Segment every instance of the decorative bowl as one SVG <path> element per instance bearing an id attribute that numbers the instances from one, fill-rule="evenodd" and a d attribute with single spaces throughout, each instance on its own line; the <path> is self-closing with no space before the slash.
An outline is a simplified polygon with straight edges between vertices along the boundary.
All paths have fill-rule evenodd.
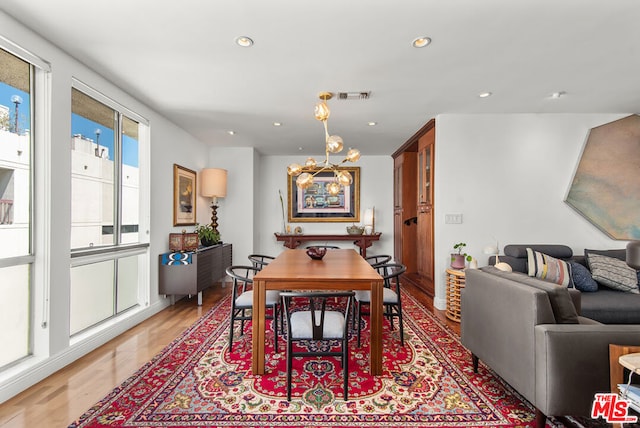
<path id="1" fill-rule="evenodd" d="M 309 257 L 314 260 L 320 260 L 323 258 L 326 253 L 326 248 L 310 247 L 306 252 Z"/>
<path id="2" fill-rule="evenodd" d="M 364 231 L 364 227 L 357 226 L 353 225 L 354 226 L 348 226 L 346 227 L 348 234 L 353 235 L 362 235 Z"/>

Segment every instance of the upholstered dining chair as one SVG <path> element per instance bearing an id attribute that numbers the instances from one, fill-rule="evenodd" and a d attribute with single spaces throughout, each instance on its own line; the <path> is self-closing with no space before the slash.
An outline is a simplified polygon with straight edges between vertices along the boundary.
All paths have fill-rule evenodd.
<path id="1" fill-rule="evenodd" d="M 405 265 L 394 263 L 386 263 L 375 266 L 383 279 L 384 283 L 383 292 L 384 315 L 390 322 L 391 329 L 394 330 L 394 319 L 398 318 L 399 330 L 401 345 L 404 346 L 404 334 L 400 286 L 401 288 L 401 275 L 407 270 Z M 371 298 L 371 292 L 368 290 L 357 290 L 355 293 L 355 299 L 357 307 L 357 344 L 359 348 L 361 344 L 361 327 L 363 315 L 369 315 L 369 312 L 363 312 L 363 305 L 370 306 Z"/>
<path id="2" fill-rule="evenodd" d="M 348 331 L 350 308 L 355 292 L 326 292 L 306 291 L 304 292 L 281 292 L 282 302 L 285 314 L 287 330 L 287 401 L 291 401 L 292 365 L 294 357 L 317 356 L 334 356 L 340 358 L 343 371 L 344 400 L 348 401 L 348 380 L 349 374 L 348 367 L 349 351 L 348 342 L 349 336 Z M 296 350 L 293 343 L 317 342 L 305 350 Z M 331 351 L 335 344 L 340 344 L 340 350 Z M 320 346 L 320 341 L 329 346 Z M 300 309 L 296 310 L 299 305 Z"/>
<path id="3" fill-rule="evenodd" d="M 259 272 L 259 269 L 252 266 L 233 265 L 226 268 L 226 274 L 233 279 L 232 299 L 231 304 L 229 346 L 229 352 L 231 353 L 233 349 L 233 344 L 235 321 L 241 321 L 240 337 L 244 334 L 245 321 L 252 319 L 252 315 L 245 312 L 253 307 L 253 276 Z M 278 326 L 277 317 L 280 307 L 280 292 L 276 290 L 266 290 L 266 307 L 272 309 L 272 314 L 267 316 L 267 318 L 273 319 L 274 343 L 274 349 L 277 354 L 278 350 Z"/>
<path id="4" fill-rule="evenodd" d="M 267 255 L 257 254 L 252 254 L 248 256 L 248 258 L 251 262 L 253 266 L 259 270 L 263 270 L 261 269 L 275 259 L 275 257 Z"/>

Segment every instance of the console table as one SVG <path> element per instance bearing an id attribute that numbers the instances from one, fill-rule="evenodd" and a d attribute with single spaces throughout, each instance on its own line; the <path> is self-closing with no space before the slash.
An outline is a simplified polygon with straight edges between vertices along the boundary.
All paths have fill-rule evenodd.
<path id="1" fill-rule="evenodd" d="M 344 234 L 286 234 L 274 233 L 277 241 L 281 241 L 285 247 L 292 249 L 296 248 L 305 242 L 316 241 L 326 242 L 329 241 L 350 241 L 360 248 L 360 254 L 362 257 L 366 257 L 366 249 L 371 246 L 373 241 L 379 241 L 381 233 L 356 235 Z"/>
<path id="2" fill-rule="evenodd" d="M 215 282 L 226 276 L 225 269 L 232 264 L 232 245 L 227 243 L 199 249 L 193 252 L 181 253 L 168 253 L 159 255 L 159 294 L 172 295 L 172 304 L 174 295 L 198 295 L 198 305 L 202 305 L 202 290 L 211 286 Z M 178 255 L 181 261 L 173 262 L 173 254 Z M 163 255 L 165 260 L 170 259 L 169 263 L 163 263 Z"/>

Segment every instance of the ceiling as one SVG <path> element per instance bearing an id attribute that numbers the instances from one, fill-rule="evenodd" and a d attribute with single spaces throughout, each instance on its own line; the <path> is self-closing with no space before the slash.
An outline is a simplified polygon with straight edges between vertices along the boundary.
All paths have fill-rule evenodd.
<path id="1" fill-rule="evenodd" d="M 640 111 L 640 1 L 634 0 L 339 0 L 314 1 L 290 0 L 185 0 L 177 1 L 139 0 L 2 0 L 1 9 L 189 132 L 200 141 L 215 146 L 254 147 L 262 154 L 321 154 L 324 149 L 323 126 L 312 117 L 319 91 L 370 92 L 370 99 L 330 100 L 329 131 L 342 136 L 347 147 L 357 147 L 365 155 L 391 154 L 431 118 L 439 114 L 532 113 L 632 113 Z M 433 43 L 419 50 L 411 46 L 411 41 L 420 36 L 429 36 Z M 237 36 L 248 36 L 256 42 L 248 49 L 234 44 Z M 492 92 L 491 97 L 479 98 L 479 92 Z M 553 92 L 563 92 L 559 98 L 551 98 Z"/>

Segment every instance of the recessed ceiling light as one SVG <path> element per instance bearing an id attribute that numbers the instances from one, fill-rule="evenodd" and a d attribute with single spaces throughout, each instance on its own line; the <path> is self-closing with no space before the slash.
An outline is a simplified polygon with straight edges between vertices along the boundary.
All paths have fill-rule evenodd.
<path id="1" fill-rule="evenodd" d="M 231 130 L 230 130 L 226 132 L 230 135 L 235 135 L 235 131 Z"/>
<path id="2" fill-rule="evenodd" d="M 371 121 L 372 122 L 368 122 L 368 126 L 376 126 L 377 124 L 377 122 Z"/>
<path id="3" fill-rule="evenodd" d="M 254 43 L 254 42 L 250 37 L 244 36 L 240 36 L 235 39 L 236 44 L 237 44 L 242 47 L 251 47 Z"/>
<path id="4" fill-rule="evenodd" d="M 422 48 L 427 46 L 431 43 L 431 39 L 430 38 L 425 36 L 422 36 L 415 39 L 411 42 L 412 46 L 416 48 Z"/>
<path id="5" fill-rule="evenodd" d="M 299 147 L 298 150 L 301 151 L 303 150 L 303 147 Z"/>
<path id="6" fill-rule="evenodd" d="M 492 94 L 493 93 L 486 91 L 488 92 L 482 92 L 478 94 L 478 97 L 482 98 L 486 98 L 491 96 Z"/>
<path id="7" fill-rule="evenodd" d="M 560 91 L 552 93 L 550 97 L 553 99 L 558 99 L 566 95 L 566 92 L 562 91 Z"/>
<path id="8" fill-rule="evenodd" d="M 282 123 L 280 122 L 273 122 L 273 126 L 278 127 L 282 126 Z"/>

